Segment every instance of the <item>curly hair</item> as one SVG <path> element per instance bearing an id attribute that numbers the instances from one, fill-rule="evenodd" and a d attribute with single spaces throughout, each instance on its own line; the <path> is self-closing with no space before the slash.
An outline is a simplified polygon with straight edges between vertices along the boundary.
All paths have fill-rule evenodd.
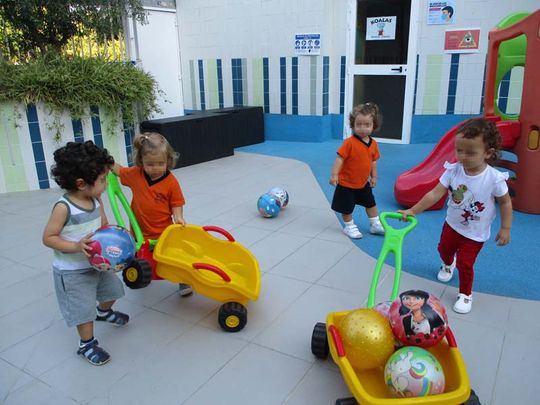
<path id="1" fill-rule="evenodd" d="M 64 190 L 72 191 L 77 189 L 77 180 L 81 179 L 89 185 L 93 185 L 101 173 L 108 169 L 114 165 L 114 158 L 109 154 L 107 150 L 99 147 L 91 141 L 87 141 L 83 143 L 69 142 L 64 146 L 56 150 L 53 155 L 55 163 L 51 168 L 51 174 L 56 183 Z"/>
<path id="2" fill-rule="evenodd" d="M 484 118 L 472 118 L 464 122 L 459 128 L 457 132 L 467 139 L 473 139 L 481 135 L 486 151 L 492 149 L 493 152 L 488 160 L 490 161 L 494 161 L 500 158 L 501 150 L 502 138 L 497 128 L 495 123 Z"/>
<path id="3" fill-rule="evenodd" d="M 371 116 L 373 121 L 373 131 L 375 131 L 381 127 L 382 123 L 382 116 L 379 109 L 378 105 L 372 102 L 368 102 L 366 103 L 355 106 L 349 116 L 349 122 L 350 128 L 354 130 L 354 124 L 357 116 L 360 115 Z"/>
<path id="4" fill-rule="evenodd" d="M 143 167 L 142 157 L 148 154 L 162 154 L 167 157 L 167 168 L 170 170 L 174 168 L 179 155 L 170 145 L 164 136 L 156 132 L 145 132 L 136 136 L 133 141 L 134 153 L 133 159 L 136 166 Z"/>

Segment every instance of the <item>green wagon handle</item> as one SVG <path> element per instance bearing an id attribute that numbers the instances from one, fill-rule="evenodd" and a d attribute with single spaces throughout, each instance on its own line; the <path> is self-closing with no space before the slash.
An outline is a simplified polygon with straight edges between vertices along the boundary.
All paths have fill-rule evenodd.
<path id="1" fill-rule="evenodd" d="M 396 212 L 384 212 L 380 214 L 380 219 L 385 230 L 385 235 L 383 245 L 376 264 L 372 281 L 368 298 L 367 307 L 372 309 L 375 304 L 376 291 L 382 268 L 389 253 L 394 253 L 395 259 L 395 273 L 392 292 L 390 299 L 391 301 L 395 300 L 399 292 L 400 278 L 402 266 L 402 247 L 405 236 L 417 226 L 417 219 L 413 216 L 408 216 L 406 220 L 410 223 L 405 227 L 397 229 L 388 224 L 387 218 L 403 220 L 403 215 Z"/>
<path id="2" fill-rule="evenodd" d="M 116 175 L 111 171 L 107 177 L 107 193 L 113 214 L 118 225 L 126 227 L 120 212 L 117 199 L 119 200 L 128 217 L 132 230 L 135 235 L 136 244 L 136 248 L 138 251 L 144 242 L 144 238 L 136 218 L 131 209 L 130 205 L 122 191 L 121 187 Z"/>

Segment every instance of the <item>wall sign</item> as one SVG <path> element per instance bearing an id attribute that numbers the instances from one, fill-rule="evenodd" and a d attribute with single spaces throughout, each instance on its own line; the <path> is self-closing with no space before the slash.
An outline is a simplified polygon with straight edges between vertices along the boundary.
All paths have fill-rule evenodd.
<path id="1" fill-rule="evenodd" d="M 299 34 L 295 34 L 294 43 L 294 48 L 295 54 L 300 55 L 320 55 L 321 39 L 321 33 L 301 33 Z"/>
<path id="2" fill-rule="evenodd" d="M 371 17 L 367 18 L 366 25 L 366 41 L 375 40 L 394 40 L 395 38 L 396 24 L 397 16 L 381 16 L 379 17 Z"/>
<path id="3" fill-rule="evenodd" d="M 452 24 L 454 19 L 455 9 L 456 11 L 454 0 L 446 0 L 444 1 L 428 1 L 427 20 L 427 24 Z"/>
<path id="4" fill-rule="evenodd" d="M 475 53 L 479 51 L 480 28 L 463 28 L 459 29 L 446 30 L 445 33 L 444 49 L 445 53 Z"/>

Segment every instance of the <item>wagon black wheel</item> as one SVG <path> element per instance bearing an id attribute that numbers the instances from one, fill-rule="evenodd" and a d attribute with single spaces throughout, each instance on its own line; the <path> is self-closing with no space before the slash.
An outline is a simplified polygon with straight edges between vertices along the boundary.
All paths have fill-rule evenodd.
<path id="1" fill-rule="evenodd" d="M 336 400 L 335 405 L 359 405 L 354 397 L 350 397 L 348 398 L 341 398 Z"/>
<path id="2" fill-rule="evenodd" d="M 134 289 L 138 289 L 146 287 L 151 281 L 152 277 L 152 269 L 150 264 L 146 260 L 142 259 L 134 259 L 129 265 L 122 273 L 124 282 L 129 288 Z"/>
<path id="3" fill-rule="evenodd" d="M 312 335 L 311 344 L 311 351 L 317 358 L 322 359 L 326 359 L 329 353 L 328 336 L 327 338 L 326 324 L 319 321 L 314 327 Z"/>
<path id="4" fill-rule="evenodd" d="M 222 329 L 228 332 L 237 332 L 243 329 L 247 322 L 247 310 L 242 304 L 235 302 L 229 302 L 222 305 L 219 310 L 218 319 L 219 324 Z"/>
<path id="5" fill-rule="evenodd" d="M 481 405 L 479 398 L 475 392 L 475 391 L 471 389 L 470 397 L 469 398 L 464 404 L 465 405 Z"/>

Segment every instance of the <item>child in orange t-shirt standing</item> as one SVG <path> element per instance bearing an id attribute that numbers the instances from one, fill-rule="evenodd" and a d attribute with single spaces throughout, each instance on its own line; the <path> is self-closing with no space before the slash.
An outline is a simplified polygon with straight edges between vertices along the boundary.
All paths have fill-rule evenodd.
<path id="1" fill-rule="evenodd" d="M 373 103 L 365 103 L 355 107 L 349 117 L 350 126 L 354 135 L 346 139 L 338 150 L 329 181 L 331 185 L 336 186 L 332 203 L 332 209 L 342 214 L 344 225 L 344 233 L 352 239 L 359 239 L 363 236 L 354 222 L 352 214 L 355 206 L 360 205 L 364 206 L 370 222 L 370 233 L 374 234 L 383 235 L 384 231 L 379 219 L 378 212 L 372 190 L 376 186 L 377 178 L 377 168 L 376 161 L 381 157 L 376 142 L 370 135 L 380 127 L 381 119 L 378 106 Z"/>
<path id="2" fill-rule="evenodd" d="M 146 132 L 135 137 L 133 143 L 135 167 L 123 167 L 116 163 L 113 168 L 113 172 L 120 177 L 121 183 L 131 189 L 133 195 L 131 205 L 134 214 L 138 221 L 142 233 L 145 239 L 158 239 L 165 228 L 174 223 L 182 225 L 186 224 L 183 215 L 183 207 L 185 200 L 180 185 L 175 177 L 170 171 L 174 167 L 178 155 L 172 148 L 166 139 L 161 134 L 153 132 Z M 186 296 L 192 293 L 191 285 L 179 284 L 180 296 Z"/>

